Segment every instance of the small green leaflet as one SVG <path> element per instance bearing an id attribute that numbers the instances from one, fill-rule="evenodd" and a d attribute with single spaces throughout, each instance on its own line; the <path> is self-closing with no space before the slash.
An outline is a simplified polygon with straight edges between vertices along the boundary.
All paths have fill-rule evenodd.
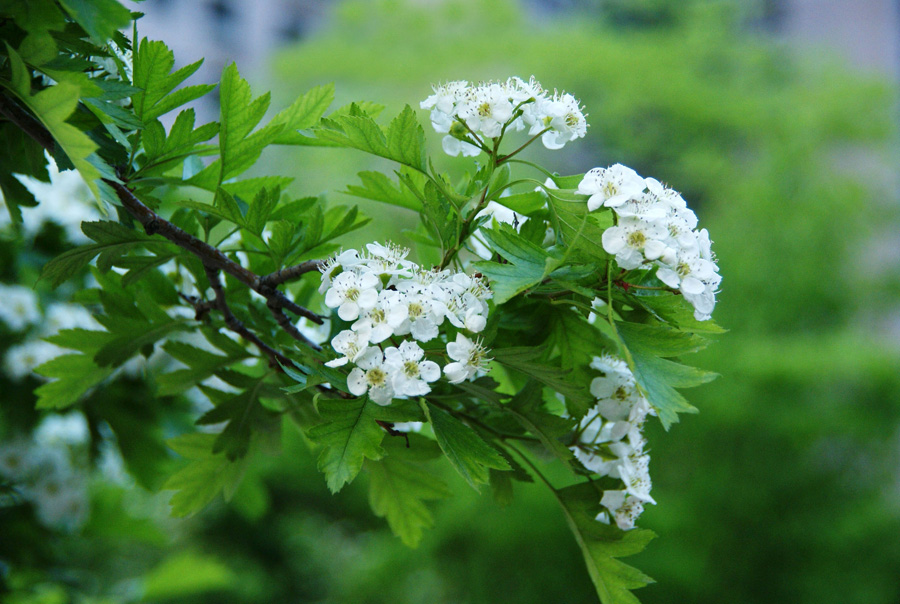
<path id="1" fill-rule="evenodd" d="M 519 372 L 540 382 L 566 397 L 567 403 L 572 405 L 574 409 L 589 408 L 594 405 L 594 400 L 588 391 L 586 383 L 578 383 L 571 378 L 569 371 L 553 365 L 550 361 L 542 360 L 546 352 L 545 347 L 513 347 L 511 348 L 499 348 L 492 351 L 494 361 L 506 367 Z"/>
<path id="2" fill-rule="evenodd" d="M 318 120 L 330 101 L 333 91 L 328 87 L 314 89 L 296 100 L 293 104 L 276 115 L 264 126 L 254 131 L 269 107 L 270 97 L 269 92 L 253 100 L 249 84 L 239 74 L 236 65 L 232 62 L 223 72 L 220 88 L 219 158 L 190 179 L 189 184 L 214 192 L 226 181 L 244 172 L 255 163 L 266 146 L 280 142 L 292 145 L 298 129 L 307 128 Z"/>
<path id="3" fill-rule="evenodd" d="M 401 163 L 422 172 L 426 170 L 425 159 L 424 130 L 418 123 L 415 113 L 408 104 L 399 115 L 391 121 L 386 132 L 372 118 L 354 105 L 347 115 L 332 115 L 322 121 L 320 126 L 314 130 L 316 137 L 321 140 L 338 146 L 354 148 Z"/>
<path id="4" fill-rule="evenodd" d="M 552 257 L 542 248 L 520 237 L 509 225 L 501 224 L 495 229 L 482 229 L 482 234 L 488 241 L 492 249 L 500 254 L 509 264 L 500 264 L 493 262 L 479 262 L 474 264 L 474 268 L 489 277 L 495 304 L 502 304 L 518 294 L 541 283 L 551 272 L 560 266 L 560 260 Z"/>
<path id="5" fill-rule="evenodd" d="M 98 256 L 97 266 L 102 272 L 106 272 L 123 256 L 136 247 L 143 247 L 158 253 L 177 250 L 176 246 L 160 239 L 154 239 L 140 231 L 129 228 L 117 222 L 108 221 L 82 222 L 82 232 L 97 243 L 84 245 L 65 252 L 44 265 L 40 278 L 49 280 L 51 287 L 55 288 L 76 274 Z"/>
<path id="6" fill-rule="evenodd" d="M 500 470 L 511 470 L 510 466 L 504 458 L 472 429 L 442 409 L 429 404 L 422 404 L 431 423 L 438 443 L 450 462 L 470 485 L 477 490 L 477 485 L 487 483 L 489 479 L 489 468 Z"/>
<path id="7" fill-rule="evenodd" d="M 245 456 L 249 450 L 251 441 L 255 434 L 272 431 L 279 423 L 281 417 L 264 408 L 259 400 L 264 391 L 264 377 L 252 386 L 220 403 L 197 420 L 197 425 L 209 425 L 227 422 L 226 426 L 216 439 L 212 449 L 213 453 L 224 452 L 228 460 L 233 462 Z"/>
<path id="8" fill-rule="evenodd" d="M 190 461 L 187 465 L 170 477 L 164 485 L 162 489 L 176 491 L 170 502 L 173 516 L 182 517 L 191 515 L 202 509 L 222 491 L 227 501 L 235 493 L 246 466 L 246 458 L 238 463 L 230 462 L 223 453 L 213 453 L 212 449 L 217 438 L 217 434 L 189 433 L 169 440 L 168 444 L 177 453 Z"/>
<path id="9" fill-rule="evenodd" d="M 600 510 L 599 501 L 601 494 L 592 483 L 581 483 L 554 492 L 582 553 L 592 580 L 603 604 L 639 604 L 638 599 L 630 592 L 654 581 L 635 568 L 616 559 L 633 555 L 642 551 L 655 536 L 653 532 L 643 529 L 621 531 L 616 527 L 596 521 L 595 516 Z"/>
<path id="10" fill-rule="evenodd" d="M 378 460 L 385 454 L 381 444 L 385 432 L 376 422 L 379 417 L 379 406 L 364 396 L 356 399 L 321 399 L 318 406 L 323 422 L 310 429 L 307 435 L 312 441 L 325 446 L 318 457 L 318 467 L 326 476 L 328 488 L 334 493 L 353 480 L 359 472 L 365 459 Z"/>
<path id="11" fill-rule="evenodd" d="M 377 516 L 386 518 L 394 534 L 400 537 L 408 547 L 417 547 L 425 530 L 434 526 L 433 516 L 424 502 L 449 497 L 453 494 L 444 482 L 436 476 L 433 470 L 427 465 L 429 461 L 440 455 L 440 451 L 434 442 L 417 434 L 408 434 L 410 446 L 406 448 L 404 439 L 394 438 L 385 441 L 384 446 L 387 454 L 380 461 L 366 460 L 365 466 L 369 476 L 369 503 Z"/>
<path id="12" fill-rule="evenodd" d="M 174 92 L 175 88 L 197 71 L 203 63 L 202 59 L 170 73 L 175 63 L 173 52 L 162 42 L 149 40 L 145 37 L 136 49 L 133 60 L 133 85 L 142 90 L 132 96 L 135 115 L 146 124 L 177 107 L 203 96 L 216 87 L 212 85 L 197 85 L 184 87 Z"/>
<path id="13" fill-rule="evenodd" d="M 681 388 L 697 386 L 715 379 L 717 374 L 677 363 L 660 357 L 669 357 L 694 352 L 703 348 L 707 341 L 698 336 L 677 331 L 666 327 L 623 322 L 617 324 L 617 330 L 628 351 L 633 362 L 633 372 L 638 383 L 645 391 L 649 401 L 657 411 L 663 426 L 667 429 L 677 421 L 679 412 L 697 413 L 697 410 L 674 388 Z"/>
<path id="14" fill-rule="evenodd" d="M 566 245 L 567 257 L 574 261 L 599 262 L 607 260 L 609 256 L 602 247 L 602 233 L 613 224 L 611 211 L 595 212 L 588 212 L 586 198 L 577 194 L 571 190 L 561 190 L 547 189 L 549 204 L 553 214 L 554 222 Z"/>
<path id="15" fill-rule="evenodd" d="M 346 193 L 354 196 L 381 202 L 416 211 L 422 210 L 422 202 L 420 198 L 409 190 L 409 185 L 401 181 L 401 184 L 396 184 L 387 176 L 379 172 L 363 171 L 358 174 L 362 185 L 348 185 Z"/>
<path id="16" fill-rule="evenodd" d="M 529 432 L 538 438 L 546 448 L 564 462 L 568 462 L 572 457 L 572 453 L 564 443 L 559 440 L 560 437 L 570 432 L 574 426 L 575 421 L 550 414 L 540 408 L 542 401 L 542 387 L 532 379 L 504 408 Z"/>
<path id="17" fill-rule="evenodd" d="M 93 39 L 98 44 L 105 45 L 109 39 L 113 37 L 116 31 L 125 27 L 131 22 L 131 12 L 115 0 L 60 0 L 60 4 L 69 14 Z"/>
<path id="18" fill-rule="evenodd" d="M 67 354 L 54 358 L 35 369 L 36 373 L 52 380 L 42 385 L 34 391 L 38 398 L 35 406 L 39 409 L 60 409 L 68 407 L 74 404 L 89 390 L 109 377 L 113 373 L 114 367 L 100 367 L 93 361 L 93 355 L 87 354 Z"/>

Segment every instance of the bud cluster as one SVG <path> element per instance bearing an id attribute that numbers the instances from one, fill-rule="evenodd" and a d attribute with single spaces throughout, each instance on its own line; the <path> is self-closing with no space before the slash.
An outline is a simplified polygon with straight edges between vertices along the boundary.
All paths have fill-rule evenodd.
<path id="1" fill-rule="evenodd" d="M 604 206 L 613 209 L 618 222 L 603 233 L 602 244 L 605 251 L 614 255 L 619 267 L 629 270 L 656 266 L 656 277 L 667 286 L 680 291 L 695 309 L 695 318 L 702 321 L 710 318 L 716 302 L 715 298 L 721 279 L 706 229 L 696 230 L 697 218 L 679 193 L 664 186 L 653 178 L 642 178 L 633 170 L 619 163 L 607 168 L 594 168 L 586 173 L 577 190 L 581 194 L 590 196 L 587 202 L 589 212 Z"/>
<path id="2" fill-rule="evenodd" d="M 458 383 L 474 377 L 488 362 L 487 351 L 477 340 L 473 341 L 461 332 L 478 333 L 485 328 L 491 292 L 483 278 L 446 270 L 427 270 L 406 259 L 409 250 L 396 245 L 367 244 L 367 253 L 350 250 L 339 254 L 323 263 L 320 292 L 325 294 L 325 304 L 346 321 L 353 321 L 350 329 L 341 331 L 331 341 L 332 348 L 342 356 L 325 364 L 331 367 L 355 364 L 348 377 L 349 391 L 358 396 L 366 394 L 376 403 L 387 406 L 392 399 L 424 395 L 431 391 L 429 384 L 441 378 L 442 368 L 434 361 L 425 359 L 425 352 L 418 343 L 430 342 L 441 335 L 445 321 L 458 330 L 455 340 L 446 343 L 446 354 L 452 361 L 443 366 L 443 374 L 450 383 Z"/>
<path id="3" fill-rule="evenodd" d="M 590 366 L 605 374 L 592 380 L 590 391 L 597 399 L 597 404 L 586 414 L 577 427 L 578 442 L 570 448 L 585 468 L 598 475 L 621 479 L 625 489 L 604 491 L 600 504 L 605 508 L 596 518 L 608 524 L 611 517 L 622 530 L 634 528 L 635 521 L 642 512 L 645 503 L 656 503 L 650 495 L 651 481 L 648 470 L 650 458 L 645 452 L 646 441 L 642 433 L 644 422 L 648 414 L 655 414 L 647 399 L 638 390 L 634 376 L 624 361 L 617 357 L 606 353 L 594 358 Z"/>
<path id="4" fill-rule="evenodd" d="M 501 137 L 507 129 L 519 131 L 527 129 L 530 136 L 541 135 L 542 142 L 547 149 L 560 149 L 569 141 L 585 136 L 587 127 L 586 118 L 578 100 L 568 93 L 554 91 L 549 94 L 532 76 L 528 81 L 513 77 L 504 82 L 485 82 L 471 86 L 465 81 L 454 81 L 433 87 L 434 93 L 419 104 L 422 109 L 431 109 L 431 122 L 436 132 L 447 133 L 442 142 L 444 151 L 451 156 L 475 156 L 479 154 L 485 141 Z"/>

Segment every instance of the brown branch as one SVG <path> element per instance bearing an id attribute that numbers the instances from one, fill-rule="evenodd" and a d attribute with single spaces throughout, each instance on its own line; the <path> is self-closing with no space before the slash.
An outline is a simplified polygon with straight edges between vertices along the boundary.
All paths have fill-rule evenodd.
<path id="1" fill-rule="evenodd" d="M 324 323 L 322 317 L 288 299 L 285 294 L 249 270 L 225 256 L 220 250 L 193 236 L 161 217 L 143 203 L 124 185 L 115 181 L 104 179 L 116 192 L 125 209 L 141 224 L 148 235 L 158 234 L 198 257 L 204 265 L 229 274 L 239 281 L 266 298 L 268 307 L 280 310 L 286 310 L 298 316 L 304 317 L 318 324 Z"/>
<path id="2" fill-rule="evenodd" d="M 55 140 L 49 131 L 45 128 L 41 122 L 12 99 L 0 93 L 0 113 L 27 134 L 47 151 L 51 153 L 55 152 Z"/>
<path id="3" fill-rule="evenodd" d="M 245 326 L 233 313 L 227 303 L 223 286 L 219 278 L 218 270 L 208 265 L 204 265 L 206 275 L 215 295 L 214 305 L 221 312 L 228 328 L 256 346 L 262 352 L 270 358 L 270 365 L 282 372 L 280 365 L 293 366 L 292 361 L 265 343 Z M 206 303 L 199 302 L 198 301 L 198 306 Z"/>
<path id="4" fill-rule="evenodd" d="M 299 277 L 306 273 L 318 270 L 323 263 L 321 260 L 311 260 L 271 273 L 260 278 L 261 282 L 265 285 L 273 287 Z"/>

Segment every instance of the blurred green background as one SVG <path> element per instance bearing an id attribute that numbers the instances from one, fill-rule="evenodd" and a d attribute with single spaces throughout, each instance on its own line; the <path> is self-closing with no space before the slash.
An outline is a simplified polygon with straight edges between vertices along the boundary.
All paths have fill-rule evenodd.
<path id="1" fill-rule="evenodd" d="M 790 603 L 893 604 L 900 601 L 900 279 L 896 80 L 858 75 L 835 57 L 800 53 L 764 32 L 764 3 L 655 0 L 574 3 L 570 10 L 539 15 L 509 0 L 375 1 L 342 2 L 319 30 L 274 55 L 271 81 L 259 81 L 256 92 L 271 88 L 278 108 L 314 85 L 335 81 L 339 104 L 362 99 L 385 103 L 387 116 L 424 99 L 437 81 L 535 76 L 547 87 L 564 89 L 580 99 L 589 115 L 589 136 L 559 152 L 528 151 L 545 165 L 566 175 L 620 162 L 679 189 L 711 235 L 724 279 L 715 318 L 730 332 L 691 362 L 722 374 L 718 381 L 685 394 L 700 412 L 666 433 L 655 423 L 649 430 L 655 500 L 639 523 L 659 534 L 644 553 L 628 560 L 658 582 L 635 593 L 645 603 Z M 35 532 L 33 551 L 12 551 L 0 534 L 0 560 L 6 560 L 10 602 L 116 601 L 389 603 L 590 602 L 595 596 L 579 553 L 550 494 L 538 486 L 518 488 L 512 506 L 500 507 L 486 493 L 475 493 L 447 467 L 446 476 L 460 497 L 436 504 L 436 525 L 417 550 L 407 550 L 367 508 L 365 476 L 333 498 L 294 428 L 286 425 L 282 455 L 256 459 L 234 499 L 190 520 L 165 519 L 165 495 L 95 480 L 91 519 L 79 536 Z M 265 172 L 296 176 L 295 194 L 326 194 L 331 201 L 358 204 L 377 220 L 352 243 L 386 237 L 414 224 L 415 216 L 340 194 L 358 170 L 391 168 L 345 150 L 299 148 L 265 155 Z M 159 488 L 158 470 L 170 462 L 163 449 L 124 452 L 129 469 L 146 460 L 141 486 Z M 176 404 L 158 413 L 173 432 L 189 420 L 189 412 Z M 3 531 L 20 521 L 21 508 L 0 508 Z M 470 166 L 469 160 L 444 158 L 441 168 L 456 174 Z M 438 158 L 441 139 L 427 128 L 430 147 Z M 105 404 L 99 394 L 84 409 Z M 14 395 L 28 405 L 21 385 Z"/>

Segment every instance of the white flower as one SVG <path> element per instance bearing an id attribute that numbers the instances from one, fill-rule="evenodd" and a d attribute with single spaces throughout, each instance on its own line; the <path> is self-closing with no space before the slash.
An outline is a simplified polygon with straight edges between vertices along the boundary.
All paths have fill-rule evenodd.
<path id="1" fill-rule="evenodd" d="M 30 455 L 31 443 L 23 438 L 19 438 L 0 445 L 0 476 L 11 481 L 18 481 L 27 476 L 33 467 L 32 459 Z"/>
<path id="2" fill-rule="evenodd" d="M 577 138 L 585 137 L 587 126 L 586 119 L 577 99 L 568 93 L 560 95 L 555 95 L 553 99 L 539 105 L 539 110 L 544 112 L 542 120 L 543 126 L 551 129 L 542 135 L 542 142 L 547 149 L 553 150 L 562 148 L 566 143 Z"/>
<path id="3" fill-rule="evenodd" d="M 369 342 L 376 344 L 381 342 L 392 336 L 404 323 L 408 317 L 408 307 L 403 302 L 403 295 L 393 290 L 383 290 L 379 295 L 378 303 L 372 308 L 365 311 L 352 326 L 353 331 L 359 331 L 363 329 L 370 329 Z"/>
<path id="4" fill-rule="evenodd" d="M 435 362 L 427 360 L 421 360 L 425 353 L 415 342 L 404 341 L 398 348 L 392 347 L 388 348 L 384 351 L 385 367 L 393 377 L 393 386 L 395 393 L 399 396 L 420 396 L 428 393 L 431 389 L 427 384 L 437 380 L 441 374 L 440 368 Z"/>
<path id="5" fill-rule="evenodd" d="M 603 496 L 600 503 L 610 511 L 614 516 L 618 527 L 623 530 L 629 530 L 634 528 L 636 520 L 643 511 L 643 504 L 641 500 L 629 494 L 625 491 L 615 491 L 609 490 L 604 492 Z"/>
<path id="6" fill-rule="evenodd" d="M 64 353 L 63 349 L 57 346 L 41 340 L 31 340 L 9 348 L 4 359 L 4 369 L 7 375 L 16 380 L 20 380 L 32 374 L 37 367 Z M 40 375 L 35 377 L 43 379 Z"/>
<path id="7" fill-rule="evenodd" d="M 657 222 L 650 222 L 637 218 L 630 217 L 621 219 L 618 225 L 606 229 L 601 238 L 602 246 L 607 253 L 614 254 L 617 262 L 621 268 L 629 270 L 640 267 L 645 260 L 654 260 L 659 258 L 669 249 L 662 241 L 666 236 L 666 231 L 664 226 Z"/>
<path id="8" fill-rule="evenodd" d="M 340 253 L 326 260 L 318 269 L 322 275 L 319 289 L 319 293 L 324 293 L 331 287 L 332 279 L 342 273 L 345 269 L 354 267 L 360 264 L 362 260 L 356 250 L 350 250 Z"/>
<path id="9" fill-rule="evenodd" d="M 342 366 L 350 362 L 355 362 L 368 350 L 371 334 L 371 329 L 365 325 L 355 331 L 351 330 L 343 330 L 332 339 L 332 348 L 345 356 L 334 359 L 324 364 L 329 367 L 337 367 Z"/>
<path id="10" fill-rule="evenodd" d="M 36 443 L 43 447 L 62 446 L 74 446 L 87 443 L 90 438 L 89 428 L 84 415 L 76 410 L 65 415 L 49 415 L 43 419 L 35 431 L 33 437 Z"/>
<path id="11" fill-rule="evenodd" d="M 368 272 L 360 274 L 350 271 L 345 271 L 336 276 L 325 296 L 325 305 L 331 308 L 338 308 L 338 316 L 345 321 L 354 320 L 358 318 L 361 310 L 367 310 L 375 306 L 378 300 L 377 286 L 381 283 L 375 274 Z"/>
<path id="12" fill-rule="evenodd" d="M 587 172 L 577 188 L 576 193 L 590 196 L 587 203 L 589 211 L 593 211 L 602 206 L 613 207 L 619 206 L 630 198 L 641 194 L 646 186 L 645 181 L 632 169 L 620 164 L 616 164 L 607 168 L 594 168 Z"/>
<path id="13" fill-rule="evenodd" d="M 403 295 L 402 302 L 407 308 L 407 319 L 396 329 L 395 334 L 400 335 L 410 334 L 418 341 L 426 342 L 436 337 L 439 331 L 438 326 L 443 320 L 443 315 L 438 310 L 430 297 L 420 294 L 412 293 Z"/>
<path id="14" fill-rule="evenodd" d="M 384 359 L 382 351 L 377 347 L 370 347 L 357 361 L 357 366 L 350 373 L 347 380 L 348 388 L 353 395 L 360 396 L 368 392 L 370 400 L 382 406 L 389 404 L 394 395 L 392 384 L 392 376 L 388 367 L 384 366 Z"/>
<path id="15" fill-rule="evenodd" d="M 27 327 L 40 321 L 41 315 L 38 305 L 38 297 L 32 289 L 19 285 L 8 285 L 0 284 L 0 322 L 5 323 L 8 328 L 14 332 L 22 331 Z"/>
<path id="16" fill-rule="evenodd" d="M 446 154 L 455 157 L 461 154 L 465 157 L 473 157 L 478 155 L 481 153 L 481 149 L 477 146 L 468 142 L 460 140 L 450 135 L 448 135 L 442 138 L 442 148 Z"/>
<path id="17" fill-rule="evenodd" d="M 480 370 L 484 370 L 491 359 L 487 358 L 487 351 L 479 340 L 474 342 L 461 334 L 457 334 L 456 340 L 447 344 L 447 355 L 455 361 L 444 366 L 444 372 L 450 383 L 456 384 L 473 377 Z"/>

